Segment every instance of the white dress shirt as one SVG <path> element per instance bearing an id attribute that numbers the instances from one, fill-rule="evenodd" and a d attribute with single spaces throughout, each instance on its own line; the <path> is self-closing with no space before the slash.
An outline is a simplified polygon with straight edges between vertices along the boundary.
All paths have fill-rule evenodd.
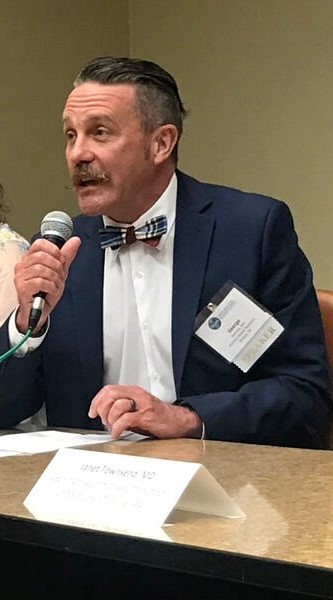
<path id="1" fill-rule="evenodd" d="M 109 247 L 105 251 L 103 312 L 104 352 L 104 384 L 138 385 L 163 401 L 172 402 L 176 399 L 172 362 L 171 327 L 173 256 L 177 187 L 177 178 L 174 174 L 167 188 L 154 205 L 132 225 L 139 228 L 147 220 L 162 214 L 166 215 L 168 224 L 167 232 L 162 236 L 158 246 L 153 247 L 141 241 L 113 250 Z M 123 226 L 127 224 L 113 222 L 109 217 L 103 217 L 105 225 Z"/>

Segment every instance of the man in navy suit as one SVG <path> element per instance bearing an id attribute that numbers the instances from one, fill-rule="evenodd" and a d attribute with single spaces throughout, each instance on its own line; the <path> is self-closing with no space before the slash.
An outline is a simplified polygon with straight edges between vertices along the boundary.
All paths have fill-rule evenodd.
<path id="1" fill-rule="evenodd" d="M 78 76 L 65 105 L 63 117 L 67 164 L 82 214 L 74 219 L 74 234 L 61 249 L 45 239 L 37 238 L 17 266 L 15 278 L 19 307 L 0 330 L 0 353 L 17 343 L 27 330 L 33 296 L 43 289 L 47 299 L 33 337 L 2 365 L 0 381 L 0 428 L 10 427 L 34 413 L 45 403 L 48 425 L 97 429 L 108 428 L 116 438 L 128 430 L 160 438 L 191 437 L 240 442 L 323 448 L 331 412 L 329 375 L 322 327 L 309 263 L 299 247 L 290 212 L 284 202 L 220 186 L 201 183 L 177 170 L 177 152 L 185 111 L 174 79 L 161 67 L 149 61 L 106 57 L 91 60 Z M 226 283 L 239 289 L 242 297 L 270 312 L 285 331 L 245 370 L 196 335 L 197 319 L 221 297 Z"/>

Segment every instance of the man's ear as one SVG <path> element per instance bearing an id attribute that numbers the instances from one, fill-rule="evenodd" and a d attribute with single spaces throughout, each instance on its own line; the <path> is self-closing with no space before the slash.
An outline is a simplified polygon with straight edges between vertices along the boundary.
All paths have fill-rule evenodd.
<path id="1" fill-rule="evenodd" d="M 155 164 L 158 165 L 162 163 L 167 160 L 170 156 L 178 140 L 179 135 L 176 126 L 172 124 L 167 124 L 161 126 L 157 128 L 153 135 L 152 140 L 152 151 Z"/>

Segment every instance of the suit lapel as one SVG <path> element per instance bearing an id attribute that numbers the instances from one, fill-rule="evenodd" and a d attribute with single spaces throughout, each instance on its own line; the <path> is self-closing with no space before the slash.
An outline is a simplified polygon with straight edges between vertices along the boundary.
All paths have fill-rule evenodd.
<path id="1" fill-rule="evenodd" d="M 100 247 L 98 228 L 103 223 L 98 219 L 92 219 L 85 234 L 79 231 L 82 242 L 78 255 L 72 265 L 71 277 L 73 312 L 75 323 L 75 328 L 78 338 L 78 348 L 80 359 L 84 367 L 85 389 L 91 399 L 103 385 L 103 336 L 102 332 L 103 322 L 103 290 L 104 268 L 104 253 Z"/>
<path id="2" fill-rule="evenodd" d="M 172 321 L 172 348 L 174 377 L 177 395 L 179 396 L 182 375 L 187 352 L 193 331 L 195 318 L 199 310 L 199 305 L 206 267 L 211 238 L 215 221 L 209 210 L 210 201 L 202 190 L 202 185 L 178 172 L 178 185 L 174 250 L 173 284 Z"/>

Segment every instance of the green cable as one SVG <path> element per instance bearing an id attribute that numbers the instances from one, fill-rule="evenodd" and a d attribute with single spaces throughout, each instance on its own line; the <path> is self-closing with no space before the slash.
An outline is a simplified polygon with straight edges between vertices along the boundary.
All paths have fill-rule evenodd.
<path id="1" fill-rule="evenodd" d="M 32 334 L 32 330 L 33 329 L 29 328 L 24 336 L 21 341 L 9 350 L 2 355 L 0 357 L 0 364 L 8 358 L 18 350 Z"/>

